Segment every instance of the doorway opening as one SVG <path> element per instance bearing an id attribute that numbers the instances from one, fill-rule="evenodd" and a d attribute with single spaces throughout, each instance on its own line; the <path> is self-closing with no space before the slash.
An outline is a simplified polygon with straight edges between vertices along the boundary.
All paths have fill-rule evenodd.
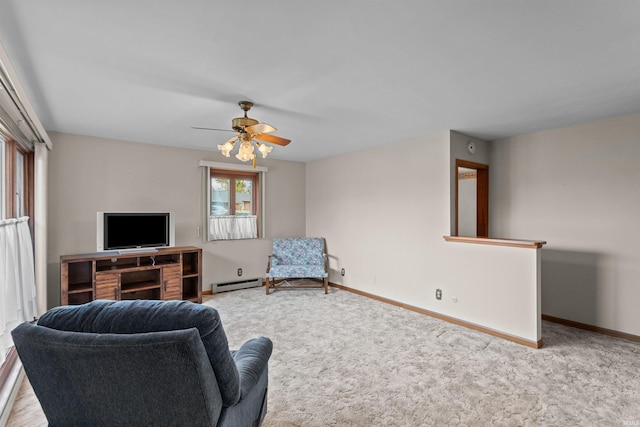
<path id="1" fill-rule="evenodd" d="M 458 159 L 456 159 L 456 199 L 455 236 L 488 237 L 489 227 L 489 166 L 484 164 Z"/>

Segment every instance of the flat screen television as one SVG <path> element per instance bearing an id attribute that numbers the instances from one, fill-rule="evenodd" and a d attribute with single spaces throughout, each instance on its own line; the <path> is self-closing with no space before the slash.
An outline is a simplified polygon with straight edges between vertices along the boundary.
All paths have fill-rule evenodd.
<path id="1" fill-rule="evenodd" d="M 150 249 L 175 246 L 175 232 L 174 215 L 170 212 L 97 212 L 97 250 L 99 251 L 120 250 L 118 251 Z"/>

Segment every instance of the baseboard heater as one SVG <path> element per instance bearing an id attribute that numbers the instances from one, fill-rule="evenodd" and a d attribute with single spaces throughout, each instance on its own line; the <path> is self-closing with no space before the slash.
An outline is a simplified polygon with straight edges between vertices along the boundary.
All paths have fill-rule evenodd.
<path id="1" fill-rule="evenodd" d="M 256 278 L 254 279 L 250 279 L 223 283 L 213 284 L 212 289 L 213 293 L 217 293 L 227 291 L 257 287 L 262 286 L 262 278 Z"/>

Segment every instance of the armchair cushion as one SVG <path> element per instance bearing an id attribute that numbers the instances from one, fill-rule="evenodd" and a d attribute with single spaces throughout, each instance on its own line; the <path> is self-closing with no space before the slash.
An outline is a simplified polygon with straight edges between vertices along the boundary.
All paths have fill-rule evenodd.
<path id="1" fill-rule="evenodd" d="M 275 265 L 277 266 L 272 266 L 267 274 L 267 277 L 280 278 L 294 277 L 305 278 L 323 278 L 328 276 L 328 275 L 323 266 L 303 265 Z"/>
<path id="2" fill-rule="evenodd" d="M 324 266 L 324 238 L 283 238 L 273 240 L 273 247 L 272 266 L 283 265 L 301 265 L 299 266 L 315 265 Z"/>
<path id="3" fill-rule="evenodd" d="M 64 306 L 53 308 L 39 318 L 38 325 L 65 331 L 99 333 L 127 334 L 177 330 L 195 327 L 197 329 L 216 377 L 222 398 L 223 406 L 231 406 L 237 403 L 241 396 L 240 376 L 232 355 L 228 348 L 228 342 L 217 311 L 212 307 L 184 301 L 153 301 L 149 300 L 131 301 L 103 301 L 99 300 L 80 306 Z"/>

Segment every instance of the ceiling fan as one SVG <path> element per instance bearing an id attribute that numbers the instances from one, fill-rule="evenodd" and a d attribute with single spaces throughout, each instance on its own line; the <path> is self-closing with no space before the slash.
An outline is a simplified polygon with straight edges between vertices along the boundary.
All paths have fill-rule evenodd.
<path id="1" fill-rule="evenodd" d="M 267 123 L 261 123 L 256 119 L 248 117 L 247 112 L 254 106 L 253 102 L 247 101 L 241 101 L 237 103 L 244 112 L 244 116 L 232 119 L 232 130 L 200 127 L 191 127 L 194 129 L 219 131 L 236 132 L 234 136 L 228 140 L 223 144 L 218 145 L 218 149 L 225 157 L 230 157 L 230 153 L 235 146 L 236 142 L 240 142 L 239 150 L 235 157 L 242 161 L 253 160 L 255 168 L 256 156 L 254 153 L 254 142 L 264 158 L 272 151 L 273 147 L 265 144 L 265 142 L 282 146 L 288 145 L 292 140 L 269 134 L 277 129 Z"/>

